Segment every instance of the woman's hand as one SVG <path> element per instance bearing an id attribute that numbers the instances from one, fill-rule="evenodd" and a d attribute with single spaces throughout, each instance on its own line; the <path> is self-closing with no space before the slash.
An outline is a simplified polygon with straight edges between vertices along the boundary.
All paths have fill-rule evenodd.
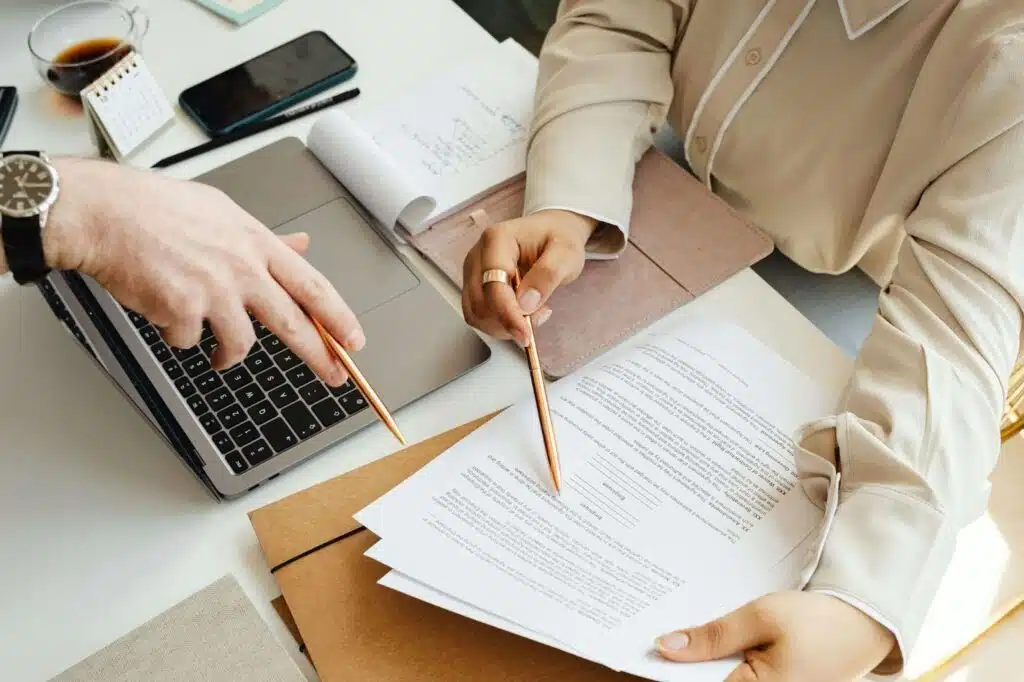
<path id="1" fill-rule="evenodd" d="M 527 343 L 527 330 L 523 316 L 531 315 L 537 327 L 547 320 L 551 312 L 544 304 L 555 289 L 579 276 L 585 262 L 585 245 L 596 225 L 596 221 L 568 211 L 548 210 L 526 217 L 497 224 L 487 228 L 464 261 L 463 310 L 467 323 L 496 338 L 514 338 L 521 346 Z M 500 269 L 512 274 L 518 270 L 522 277 L 517 293 L 504 286 L 482 286 L 482 274 L 489 269 Z"/>
<path id="2" fill-rule="evenodd" d="M 664 658 L 685 663 L 718 659 L 741 653 L 746 660 L 727 678 L 727 682 L 854 682 L 870 672 L 888 655 L 894 645 L 894 638 L 888 630 L 858 609 L 834 597 L 818 593 L 793 591 L 767 595 L 717 620 L 699 627 L 667 633 L 657 640 L 657 649 Z"/>
<path id="3" fill-rule="evenodd" d="M 44 248 L 51 267 L 80 271 L 95 278 L 120 303 L 146 317 L 173 347 L 187 348 L 199 343 L 204 320 L 209 322 L 218 341 L 213 364 L 220 370 L 241 362 L 256 340 L 249 311 L 328 382 L 337 386 L 347 379 L 343 366 L 332 357 L 305 312 L 315 316 L 347 349 L 358 350 L 365 342 L 358 320 L 328 280 L 299 255 L 309 243 L 306 235 L 277 236 L 215 188 L 98 161 L 57 160 L 63 188 L 44 232 Z"/>

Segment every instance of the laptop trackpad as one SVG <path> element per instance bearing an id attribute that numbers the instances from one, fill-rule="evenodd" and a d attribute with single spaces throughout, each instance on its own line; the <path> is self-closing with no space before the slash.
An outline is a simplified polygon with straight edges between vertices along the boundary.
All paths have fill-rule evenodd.
<path id="1" fill-rule="evenodd" d="M 275 233 L 307 232 L 310 236 L 310 246 L 305 258 L 329 279 L 358 316 L 416 287 L 419 281 L 415 274 L 400 260 L 385 241 L 354 207 L 342 197 L 273 229 Z"/>

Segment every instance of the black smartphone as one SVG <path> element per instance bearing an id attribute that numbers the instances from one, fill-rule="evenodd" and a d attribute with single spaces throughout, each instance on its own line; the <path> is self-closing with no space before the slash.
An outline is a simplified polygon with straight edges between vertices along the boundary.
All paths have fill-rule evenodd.
<path id="1" fill-rule="evenodd" d="M 18 104 L 18 96 L 17 89 L 12 86 L 0 86 L 0 145 L 2 145 L 12 123 Z"/>
<path id="2" fill-rule="evenodd" d="M 357 62 L 324 32 L 315 30 L 184 90 L 179 97 L 179 102 L 184 111 L 211 137 L 227 133 L 247 124 L 264 119 L 288 108 L 299 102 L 353 77 L 357 69 Z"/>

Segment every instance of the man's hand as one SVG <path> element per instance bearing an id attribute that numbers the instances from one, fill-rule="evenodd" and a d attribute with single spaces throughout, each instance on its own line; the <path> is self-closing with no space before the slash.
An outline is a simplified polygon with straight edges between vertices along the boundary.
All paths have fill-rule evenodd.
<path id="1" fill-rule="evenodd" d="M 328 351 L 306 313 L 316 316 L 332 335 L 352 351 L 363 347 L 364 335 L 355 316 L 332 285 L 299 254 L 308 246 L 308 236 L 300 234 L 279 238 L 217 189 L 103 162 L 70 160 L 56 162 L 64 187 L 44 232 L 44 248 L 50 267 L 79 271 L 93 277 L 123 305 L 141 314 L 161 330 L 168 344 L 185 349 L 199 343 L 204 320 L 209 322 L 219 343 L 213 361 L 218 370 L 240 363 L 256 340 L 249 315 L 249 311 L 330 384 L 339 385 L 348 378 L 342 366 Z"/>
<path id="2" fill-rule="evenodd" d="M 852 682 L 871 672 L 893 648 L 894 638 L 888 630 L 859 610 L 836 598 L 819 593 L 794 591 L 771 594 L 752 602 L 717 620 L 699 627 L 669 633 L 659 638 L 656 644 L 658 652 L 670 661 L 695 662 L 719 659 L 742 653 L 745 659 L 728 678 L 726 682 Z"/>

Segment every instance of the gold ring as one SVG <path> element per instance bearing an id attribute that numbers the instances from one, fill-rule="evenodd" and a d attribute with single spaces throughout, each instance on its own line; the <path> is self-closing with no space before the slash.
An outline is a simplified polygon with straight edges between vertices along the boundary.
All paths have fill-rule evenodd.
<path id="1" fill-rule="evenodd" d="M 484 285 L 493 282 L 509 285 L 509 275 L 506 271 L 499 269 L 490 269 L 483 272 L 482 279 L 482 284 Z"/>

